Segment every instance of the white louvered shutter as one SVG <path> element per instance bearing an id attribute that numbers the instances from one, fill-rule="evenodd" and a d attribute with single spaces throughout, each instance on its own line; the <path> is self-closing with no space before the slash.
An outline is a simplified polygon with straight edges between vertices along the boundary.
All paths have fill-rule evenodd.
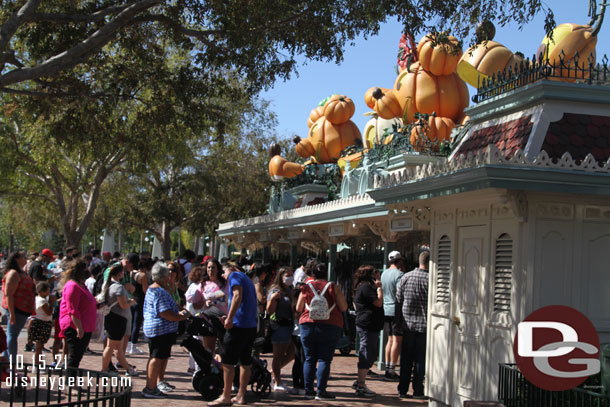
<path id="1" fill-rule="evenodd" d="M 510 311 L 511 307 L 512 274 L 513 264 L 513 241 L 510 235 L 503 234 L 497 238 L 495 248 L 495 265 L 494 288 L 494 311 Z"/>
<path id="2" fill-rule="evenodd" d="M 438 254 L 437 269 L 436 292 L 436 303 L 449 303 L 450 295 L 450 277 L 451 255 L 451 241 L 448 236 L 444 235 L 438 240 Z"/>

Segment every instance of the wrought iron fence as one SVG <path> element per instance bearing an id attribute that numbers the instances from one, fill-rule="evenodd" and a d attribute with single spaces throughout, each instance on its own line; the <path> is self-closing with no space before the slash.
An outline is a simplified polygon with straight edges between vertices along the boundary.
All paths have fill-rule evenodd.
<path id="1" fill-rule="evenodd" d="M 2 375 L 0 382 L 0 404 L 10 407 L 17 406 L 25 407 L 32 406 L 59 407 L 129 407 L 131 402 L 131 395 L 132 389 L 130 377 L 122 377 L 105 372 L 94 371 L 86 369 L 69 368 L 64 366 L 57 368 L 35 368 L 30 364 L 25 364 L 17 361 L 12 366 L 5 362 L 0 362 L 0 371 Z"/>
<path id="2" fill-rule="evenodd" d="M 575 388 L 571 390 L 554 392 L 541 389 L 533 385 L 524 378 L 522 374 L 514 364 L 500 364 L 498 395 L 498 400 L 508 407 L 610 407 L 610 398 L 602 394 L 583 388 Z"/>
<path id="3" fill-rule="evenodd" d="M 610 86 L 610 67 L 608 63 L 608 57 L 604 55 L 600 63 L 595 64 L 595 58 L 591 54 L 583 61 L 577 52 L 574 57 L 567 59 L 563 51 L 554 62 L 542 57 L 542 53 L 537 59 L 535 55 L 530 59 L 526 59 L 487 78 L 480 78 L 477 94 L 472 97 L 473 102 L 478 103 L 528 84 L 544 79 L 550 79 L 591 84 Z"/>

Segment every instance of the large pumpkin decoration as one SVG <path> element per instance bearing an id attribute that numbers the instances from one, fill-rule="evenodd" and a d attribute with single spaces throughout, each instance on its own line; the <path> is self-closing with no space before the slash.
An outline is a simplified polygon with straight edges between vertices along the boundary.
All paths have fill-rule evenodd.
<path id="1" fill-rule="evenodd" d="M 273 181 L 280 181 L 285 178 L 292 178 L 302 173 L 304 169 L 304 165 L 288 161 L 284 158 L 280 156 L 280 148 L 278 144 L 273 144 L 270 150 L 271 159 L 268 166 L 270 176 Z"/>
<path id="2" fill-rule="evenodd" d="M 433 143 L 435 143 L 437 148 L 439 147 L 441 142 L 450 140 L 450 134 L 455 125 L 455 123 L 451 119 L 444 117 L 429 116 L 426 125 L 415 125 L 411 131 L 410 142 L 416 151 L 423 151 L 425 146 L 424 137 Z"/>
<path id="3" fill-rule="evenodd" d="M 342 95 L 332 95 L 326 102 L 323 107 L 324 109 L 324 115 L 332 124 L 342 124 L 349 120 L 353 115 L 355 111 L 355 106 L 353 102 L 349 97 Z"/>
<path id="4" fill-rule="evenodd" d="M 324 115 L 324 106 L 318 106 L 315 108 L 311 110 L 308 120 L 308 128 L 310 128 L 318 119 Z"/>
<path id="5" fill-rule="evenodd" d="M 431 114 L 435 112 L 438 117 L 446 117 L 456 120 L 462 115 L 463 111 L 469 104 L 469 93 L 466 85 L 456 73 L 440 76 L 434 75 L 423 69 L 419 63 L 411 64 L 411 70 L 402 72 L 395 81 L 394 92 L 403 112 L 403 120 L 407 123 L 413 122 L 415 113 Z"/>
<path id="6" fill-rule="evenodd" d="M 309 121 L 317 117 L 314 123 L 310 125 L 309 133 L 307 138 L 303 139 L 297 136 L 294 140 L 297 154 L 304 158 L 314 157 L 317 162 L 321 164 L 336 162 L 339 158 L 342 151 L 349 146 L 357 143 L 362 140 L 361 134 L 357 127 L 350 119 L 354 113 L 355 107 L 353 101 L 345 95 L 332 95 L 321 102 L 321 106 L 313 110 L 310 114 Z"/>
<path id="7" fill-rule="evenodd" d="M 449 43 L 441 44 L 435 44 L 438 38 L 433 35 L 425 35 L 419 42 L 417 48 L 417 58 L 423 69 L 437 76 L 448 75 L 454 72 L 462 55 L 462 50 L 459 46 L 458 39 L 452 36 L 448 36 Z"/>
<path id="8" fill-rule="evenodd" d="M 409 37 L 403 35 L 399 48 L 399 65 L 403 68 L 396 79 L 393 89 L 371 88 L 365 93 L 365 103 L 375 111 L 380 119 L 393 119 L 405 124 L 414 122 L 416 113 L 431 115 L 435 117 L 426 128 L 427 136 L 432 140 L 445 140 L 449 135 L 457 120 L 463 120 L 464 110 L 469 105 L 469 95 L 467 85 L 455 71 L 462 54 L 458 41 L 455 37 L 447 36 L 448 43 L 444 43 L 443 34 L 436 34 L 439 36 L 427 35 L 420 41 L 415 51 L 412 41 L 408 43 Z M 368 147 L 370 138 L 378 140 L 379 130 L 368 124 L 364 131 Z M 423 129 L 412 132 L 412 139 L 419 147 Z M 389 142 L 392 138 L 388 137 L 382 142 Z"/>
<path id="9" fill-rule="evenodd" d="M 385 119 L 390 119 L 396 117 L 400 117 L 402 114 L 402 109 L 391 89 L 381 88 L 370 88 L 365 94 L 365 101 L 369 107 L 370 107 L 381 117 Z"/>
<path id="10" fill-rule="evenodd" d="M 523 61 L 523 57 L 514 53 L 501 44 L 494 41 L 488 41 L 470 48 L 465 52 L 459 61 L 457 68 L 457 72 L 461 79 L 475 88 L 479 86 L 480 81 L 511 67 Z"/>
<path id="11" fill-rule="evenodd" d="M 540 55 L 552 65 L 558 68 L 561 62 L 565 65 L 563 66 L 573 68 L 576 54 L 578 54 L 578 66 L 582 68 L 588 66 L 591 57 L 592 64 L 595 64 L 596 56 L 596 51 L 597 35 L 594 34 L 594 28 L 588 25 L 581 25 L 568 23 L 557 26 L 553 31 L 552 40 L 547 36 L 545 36 L 538 50 L 538 55 Z"/>
<path id="12" fill-rule="evenodd" d="M 361 140 L 361 135 L 356 125 L 350 120 L 344 123 L 338 124 L 334 124 L 324 116 L 319 119 L 310 129 L 307 139 L 313 147 L 315 153 L 311 155 L 315 158 L 318 163 L 333 163 L 340 157 L 340 153 L 347 147 L 356 143 L 356 140 Z M 310 157 L 301 155 L 304 158 Z"/>
<path id="13" fill-rule="evenodd" d="M 375 144 L 386 143 L 386 144 L 390 141 L 389 137 L 382 141 L 382 137 L 386 130 L 386 129 L 393 130 L 393 127 L 402 127 L 403 123 L 401 119 L 396 117 L 389 119 L 385 119 L 381 117 L 372 117 L 365 125 L 363 133 L 363 137 L 366 148 L 372 148 Z"/>

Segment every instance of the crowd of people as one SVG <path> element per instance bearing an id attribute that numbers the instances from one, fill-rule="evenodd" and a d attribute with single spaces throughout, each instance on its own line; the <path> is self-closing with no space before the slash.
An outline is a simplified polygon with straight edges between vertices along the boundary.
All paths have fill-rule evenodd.
<path id="1" fill-rule="evenodd" d="M 146 253 L 121 255 L 95 251 L 79 258 L 76 248 L 68 247 L 65 256 L 56 256 L 48 248 L 28 259 L 22 251 L 8 256 L 2 268 L 2 307 L 8 315 L 5 358 L 14 358 L 18 351 L 17 337 L 26 328 L 29 336 L 24 350 L 35 352 L 36 359 L 46 350 L 45 345 L 53 336 L 52 363 L 59 354 L 69 368 L 77 369 L 93 338 L 105 341 L 100 363 L 100 371 L 133 376 L 141 374 L 129 362 L 127 355 L 146 353 L 138 347 L 141 330 L 147 339 L 149 359 L 146 373 L 146 385 L 141 394 L 148 398 L 164 398 L 175 388 L 166 377 L 167 364 L 178 335 L 184 334 L 184 321 L 191 315 L 214 316 L 224 330 L 224 336 L 210 335 L 199 337 L 204 348 L 211 353 L 222 370 L 224 388 L 220 397 L 208 405 L 219 406 L 245 403 L 253 353 L 262 351 L 254 348 L 256 338 L 261 337 L 272 353 L 271 371 L 273 392 L 290 392 L 308 399 L 331 400 L 335 398 L 327 389 L 332 360 L 350 308 L 354 311 L 359 350 L 353 389 L 359 397 L 371 397 L 377 394 L 366 385 L 367 376 L 376 375 L 371 369 L 379 354 L 381 330 L 386 335 L 384 380 L 397 381 L 399 397 L 424 398 L 424 387 L 429 249 L 424 247 L 419 254 L 419 267 L 407 272 L 403 258 L 398 251 L 390 252 L 388 259 L 390 265 L 382 274 L 372 265 L 362 265 L 353 273 L 353 295 L 349 305 L 341 285 L 327 280 L 328 266 L 314 259 L 305 260 L 297 269 L 244 261 L 234 262 L 196 255 L 189 249 L 176 261 L 153 260 Z M 282 369 L 292 362 L 292 389 L 282 380 Z M 194 373 L 199 368 L 191 354 L 188 371 Z M 239 365 L 239 388 L 233 388 L 236 365 Z M 0 352 L 5 334 L 0 326 Z M 407 394 L 412 383 L 413 394 Z"/>

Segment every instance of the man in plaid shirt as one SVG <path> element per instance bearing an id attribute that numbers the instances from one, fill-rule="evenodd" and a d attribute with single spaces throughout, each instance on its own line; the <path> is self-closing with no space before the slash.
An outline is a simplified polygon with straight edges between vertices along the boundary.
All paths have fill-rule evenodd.
<path id="1" fill-rule="evenodd" d="M 400 379 L 398 390 L 400 398 L 407 398 L 411 376 L 413 370 L 413 398 L 420 399 L 425 398 L 423 390 L 423 382 L 425 370 L 426 339 L 427 317 L 428 287 L 429 276 L 428 269 L 430 254 L 429 250 L 422 250 L 419 256 L 419 267 L 407 273 L 401 278 L 396 295 L 397 304 L 402 304 L 403 328 L 403 337 L 401 359 Z"/>

